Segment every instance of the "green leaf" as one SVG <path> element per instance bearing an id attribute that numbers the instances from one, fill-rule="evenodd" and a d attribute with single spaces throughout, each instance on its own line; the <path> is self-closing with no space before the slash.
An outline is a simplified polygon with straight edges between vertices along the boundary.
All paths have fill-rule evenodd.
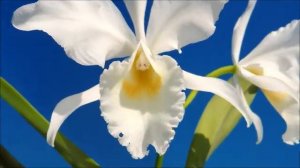
<path id="1" fill-rule="evenodd" d="M 23 167 L 22 164 L 17 161 L 2 145 L 0 145 L 0 168 L 4 168 L 8 167 L 7 168 L 11 167 L 16 168 L 21 168 Z"/>
<path id="2" fill-rule="evenodd" d="M 192 143 L 190 147 L 186 164 L 186 167 L 203 167 L 206 161 L 211 155 L 214 151 L 224 140 L 233 130 L 236 126 L 241 118 L 240 112 L 236 110 L 233 106 L 223 99 L 217 96 L 213 96 L 209 103 L 207 105 L 196 128 Z M 249 104 L 251 104 L 256 94 L 257 88 L 249 83 L 245 81 L 241 80 L 241 85 L 243 89 L 246 98 Z"/>
<path id="3" fill-rule="evenodd" d="M 0 76 L 0 96 L 20 114 L 29 124 L 33 127 L 44 137 L 46 137 L 47 130 L 49 126 L 49 123 L 27 100 L 14 88 L 4 79 Z M 88 156 L 77 147 L 69 140 L 60 133 L 58 133 L 56 139 L 55 144 L 55 148 L 72 167 L 87 167 L 91 168 L 96 167 L 100 167 L 98 163 Z M 46 146 L 46 139 L 45 144 Z"/>

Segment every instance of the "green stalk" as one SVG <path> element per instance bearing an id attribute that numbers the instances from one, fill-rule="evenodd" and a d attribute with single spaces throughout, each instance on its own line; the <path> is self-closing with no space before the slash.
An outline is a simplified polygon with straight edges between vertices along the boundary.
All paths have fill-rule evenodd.
<path id="1" fill-rule="evenodd" d="M 230 66 L 224 66 L 213 71 L 206 75 L 206 77 L 219 77 L 226 74 L 231 74 L 235 73 L 236 69 L 237 68 L 233 65 L 228 65 Z M 193 101 L 196 97 L 198 93 L 198 91 L 196 91 L 192 90 L 188 96 L 184 105 L 185 110 Z M 164 156 L 157 155 L 156 161 L 155 164 L 155 168 L 161 168 L 163 164 L 163 158 Z"/>
<path id="2" fill-rule="evenodd" d="M 0 94 L 1 98 L 14 108 L 24 119 L 44 137 L 46 137 L 47 131 L 49 126 L 49 122 L 37 111 L 37 109 L 32 106 L 19 92 L 4 79 L 0 76 Z M 87 167 L 91 168 L 96 167 L 100 167 L 99 164 L 83 152 L 77 147 L 69 140 L 60 133 L 58 133 L 56 139 L 55 144 L 55 148 L 66 161 L 73 167 Z"/>
<path id="3" fill-rule="evenodd" d="M 23 168 L 22 164 L 17 161 L 1 144 L 0 147 L 0 167 L 2 168 L 3 166 L 3 168 L 7 167 L 10 168 L 8 167 L 19 168 Z"/>
<path id="4" fill-rule="evenodd" d="M 163 164 L 163 158 L 164 160 L 163 155 L 161 155 L 157 154 L 156 161 L 155 166 L 156 164 L 156 168 L 161 168 Z"/>

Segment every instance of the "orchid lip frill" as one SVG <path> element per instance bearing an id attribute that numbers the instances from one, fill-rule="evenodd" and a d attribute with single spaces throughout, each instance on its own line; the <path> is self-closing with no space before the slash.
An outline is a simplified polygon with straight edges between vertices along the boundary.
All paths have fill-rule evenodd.
<path id="1" fill-rule="evenodd" d="M 282 137 L 284 142 L 291 145 L 299 142 L 300 135 L 299 104 L 299 59 L 300 55 L 299 50 L 299 33 L 300 31 L 299 26 L 300 22 L 299 20 L 295 20 L 278 30 L 271 33 L 264 38 L 261 43 L 244 58 L 239 61 L 241 47 L 247 25 L 256 4 L 256 1 L 249 1 L 248 7 L 242 16 L 241 16 L 236 24 L 233 34 L 232 57 L 234 63 L 237 67 L 238 72 L 235 78 L 235 85 L 240 91 L 240 87 L 238 81 L 238 77 L 243 78 L 260 88 L 269 101 L 285 121 L 287 127 L 286 131 Z M 257 130 L 261 141 L 263 134 L 261 126 L 257 126 Z M 241 99 L 245 100 L 243 93 L 240 92 Z"/>
<path id="2" fill-rule="evenodd" d="M 147 32 L 145 34 L 144 20 L 147 1 L 124 1 L 133 21 L 136 35 L 131 31 L 121 14 L 112 1 L 103 1 L 99 0 L 91 1 L 41 1 L 23 6 L 14 13 L 13 24 L 16 28 L 27 31 L 34 30 L 41 30 L 53 37 L 55 41 L 63 47 L 70 58 L 83 65 L 98 65 L 103 67 L 106 60 L 131 55 L 127 60 L 113 62 L 101 75 L 99 84 L 86 91 L 68 97 L 59 102 L 53 112 L 47 136 L 48 143 L 53 146 L 57 131 L 66 118 L 77 108 L 94 101 L 100 100 L 101 114 L 107 123 L 110 134 L 118 139 L 121 144 L 127 147 L 133 158 L 142 158 L 148 154 L 147 147 L 151 144 L 160 155 L 164 154 L 175 134 L 174 130 L 182 119 L 184 114 L 184 107 L 185 95 L 182 91 L 186 88 L 214 93 L 227 100 L 241 112 L 250 126 L 252 122 L 249 117 L 254 113 L 238 98 L 238 93 L 233 86 L 224 81 L 219 79 L 202 77 L 183 71 L 174 59 L 168 56 L 159 56 L 160 53 L 176 49 L 179 50 L 186 45 L 204 40 L 211 36 L 215 30 L 215 23 L 226 1 L 154 1 L 151 10 Z"/>

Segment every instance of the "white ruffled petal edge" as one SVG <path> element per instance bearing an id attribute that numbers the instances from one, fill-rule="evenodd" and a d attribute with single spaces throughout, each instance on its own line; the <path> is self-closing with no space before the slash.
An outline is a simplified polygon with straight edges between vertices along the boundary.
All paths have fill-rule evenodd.
<path id="1" fill-rule="evenodd" d="M 287 127 L 285 132 L 282 137 L 283 141 L 288 144 L 290 145 L 299 144 L 300 135 L 300 131 L 299 106 L 299 101 L 297 101 L 287 94 L 278 92 L 274 92 L 265 90 L 262 91 L 273 106 L 278 112 L 284 120 L 286 124 Z"/>
<path id="2" fill-rule="evenodd" d="M 54 143 L 56 135 L 60 127 L 67 117 L 68 117 L 78 108 L 86 104 L 96 101 L 100 99 L 100 92 L 99 88 L 100 88 L 99 84 L 85 91 L 65 98 L 58 103 L 55 108 L 52 114 L 49 127 L 47 134 L 47 140 L 48 144 L 54 147 Z"/>
<path id="3" fill-rule="evenodd" d="M 295 104 L 286 107 L 286 108 L 279 112 L 282 117 L 285 121 L 286 122 L 287 128 L 285 132 L 282 137 L 283 141 L 288 144 L 290 145 L 299 144 L 300 135 L 299 124 L 300 123 L 299 116 L 299 103 L 293 103 Z"/>
<path id="4" fill-rule="evenodd" d="M 161 57 L 155 57 L 152 61 L 157 65 L 158 69 L 155 69 L 162 78 L 162 84 L 160 92 L 154 97 L 144 97 L 136 99 L 130 98 L 122 92 L 122 82 L 126 76 L 131 65 L 129 61 L 118 62 L 114 62 L 110 65 L 109 69 L 104 71 L 100 80 L 101 106 L 100 104 L 101 113 L 108 125 L 108 130 L 113 137 L 118 138 L 121 145 L 126 146 L 134 159 L 140 159 L 148 154 L 148 149 L 149 144 L 153 145 L 157 153 L 163 155 L 169 146 L 170 141 L 173 139 L 175 132 L 172 128 L 176 128 L 183 117 L 184 113 L 184 109 L 183 105 L 185 101 L 185 95 L 182 91 L 184 88 L 182 73 L 182 71 L 175 61 L 170 57 L 165 56 Z"/>

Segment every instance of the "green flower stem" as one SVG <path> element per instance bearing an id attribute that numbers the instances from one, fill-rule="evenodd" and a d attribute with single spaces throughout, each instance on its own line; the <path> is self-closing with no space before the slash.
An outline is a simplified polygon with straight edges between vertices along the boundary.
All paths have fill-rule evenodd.
<path id="1" fill-rule="evenodd" d="M 16 168 L 23 168 L 22 164 L 15 159 L 1 144 L 0 147 L 0 167 L 2 168 L 3 166 L 3 168 L 7 167 L 7 168 L 11 167 Z"/>
<path id="2" fill-rule="evenodd" d="M 155 165 L 156 168 L 161 168 L 163 164 L 163 155 L 161 155 L 157 154 Z"/>
<path id="3" fill-rule="evenodd" d="M 217 69 L 213 71 L 206 75 L 206 77 L 219 77 L 226 74 L 234 74 L 236 70 L 236 67 L 234 65 L 230 65 L 228 66 L 224 66 Z M 184 108 L 187 108 L 193 101 L 196 97 L 198 93 L 198 91 L 196 91 L 192 90 L 188 96 L 184 105 Z M 156 161 L 155 164 L 155 168 L 161 168 L 163 164 L 163 156 L 157 155 Z"/>
<path id="4" fill-rule="evenodd" d="M 15 109 L 29 124 L 33 127 L 44 137 L 46 137 L 47 131 L 49 126 L 49 122 L 25 99 L 19 92 L 4 79 L 0 76 L 0 97 Z M 55 148 L 64 158 L 72 167 L 90 167 L 88 168 L 100 167 L 98 163 L 84 153 L 69 140 L 60 133 L 58 133 L 56 139 L 55 144 Z M 46 144 L 46 139 L 45 142 Z"/>

